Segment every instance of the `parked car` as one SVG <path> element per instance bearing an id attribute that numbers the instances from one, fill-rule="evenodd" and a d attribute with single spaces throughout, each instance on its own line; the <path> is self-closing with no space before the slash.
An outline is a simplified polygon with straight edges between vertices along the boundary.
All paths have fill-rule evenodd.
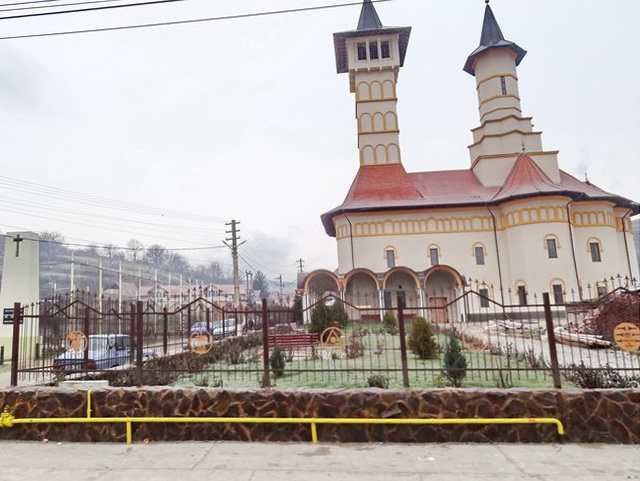
<path id="1" fill-rule="evenodd" d="M 88 358 L 85 366 L 85 354 L 83 350 L 79 351 L 69 350 L 53 360 L 52 370 L 68 373 L 76 372 L 86 370 L 102 370 L 124 365 L 128 363 L 131 351 L 131 344 L 129 335 L 115 334 L 97 334 L 88 336 Z M 153 355 L 152 351 L 144 348 L 143 355 L 146 359 Z"/>
<path id="2" fill-rule="evenodd" d="M 206 331 L 211 332 L 214 323 L 203 321 L 200 321 L 193 324 L 190 329 L 190 335 L 200 331 Z"/>
<path id="3" fill-rule="evenodd" d="M 212 334 L 215 339 L 220 339 L 224 337 L 230 337 L 235 336 L 242 333 L 238 332 L 239 326 L 238 326 L 235 318 L 230 318 L 222 321 L 219 321 L 213 324 Z"/>

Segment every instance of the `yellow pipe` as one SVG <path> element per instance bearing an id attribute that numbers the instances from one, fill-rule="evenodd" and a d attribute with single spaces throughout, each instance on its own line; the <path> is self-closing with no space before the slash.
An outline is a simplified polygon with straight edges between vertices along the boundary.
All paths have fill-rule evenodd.
<path id="1" fill-rule="evenodd" d="M 91 418 L 91 398 L 92 392 L 93 391 L 89 390 L 87 392 L 87 418 Z"/>
<path id="2" fill-rule="evenodd" d="M 78 418 L 35 418 L 15 419 L 11 414 L 1 426 L 11 427 L 16 424 L 26 424 L 103 423 L 126 423 L 128 444 L 132 443 L 131 422 L 142 423 L 250 423 L 273 424 L 311 424 L 312 442 L 317 443 L 317 424 L 395 424 L 422 425 L 431 424 L 435 425 L 458 424 L 554 424 L 559 435 L 564 435 L 565 431 L 562 422 L 555 418 L 435 418 L 419 419 L 415 418 L 405 419 L 393 418 L 389 419 L 369 418 L 258 418 L 250 417 L 244 418 L 222 417 L 140 417 L 132 418 L 128 417 Z"/>
<path id="3" fill-rule="evenodd" d="M 317 426 L 315 422 L 311 424 L 312 442 L 314 444 L 316 444 L 318 442 L 317 431 Z"/>

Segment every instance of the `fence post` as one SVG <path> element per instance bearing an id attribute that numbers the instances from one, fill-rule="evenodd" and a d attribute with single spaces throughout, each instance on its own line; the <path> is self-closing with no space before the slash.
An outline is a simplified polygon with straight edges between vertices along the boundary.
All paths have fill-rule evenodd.
<path id="1" fill-rule="evenodd" d="M 13 331 L 12 346 L 11 369 L 11 386 L 17 386 L 18 381 L 17 378 L 18 371 L 19 349 L 21 314 L 21 304 L 18 302 L 14 303 L 13 316 Z"/>
<path id="2" fill-rule="evenodd" d="M 86 337 L 86 343 L 84 347 L 83 354 L 83 368 L 84 370 L 88 369 L 89 350 L 90 320 L 90 311 L 88 306 L 85 306 L 85 309 L 83 323 L 83 331 Z"/>
<path id="3" fill-rule="evenodd" d="M 269 328 L 268 324 L 267 303 L 267 299 L 262 299 L 262 321 L 263 343 L 263 370 L 262 387 L 270 387 L 269 362 L 269 355 L 268 336 Z"/>
<path id="4" fill-rule="evenodd" d="M 142 364 L 143 356 L 144 333 L 143 324 L 143 301 L 137 301 L 136 312 L 136 326 L 137 330 L 136 339 L 136 360 L 137 382 L 138 387 L 142 386 L 143 382 L 143 371 L 142 373 L 143 363 Z"/>
<path id="5" fill-rule="evenodd" d="M 0 346 L 0 365 L 4 365 L 4 350 L 5 350 L 4 346 Z"/>
<path id="6" fill-rule="evenodd" d="M 168 352 L 168 311 L 167 307 L 163 307 L 163 354 L 166 356 Z"/>
<path id="7" fill-rule="evenodd" d="M 406 389 L 410 387 L 408 372 L 407 350 L 405 333 L 404 312 L 404 301 L 399 294 L 397 298 L 398 310 L 398 320 L 400 341 L 401 357 L 402 369 L 403 385 Z"/>
<path id="8" fill-rule="evenodd" d="M 136 341 L 136 308 L 135 304 L 131 303 L 130 308 L 131 306 L 130 327 L 130 337 L 129 360 L 129 364 L 133 364 L 134 358 L 134 348 Z"/>
<path id="9" fill-rule="evenodd" d="M 550 353 L 552 374 L 554 387 L 559 389 L 562 387 L 558 361 L 554 328 L 549 295 L 549 292 L 543 292 L 543 301 L 547 333 Z"/>

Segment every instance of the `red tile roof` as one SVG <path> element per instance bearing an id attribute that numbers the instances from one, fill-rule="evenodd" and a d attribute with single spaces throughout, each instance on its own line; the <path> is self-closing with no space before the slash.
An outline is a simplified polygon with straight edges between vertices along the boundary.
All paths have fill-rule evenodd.
<path id="1" fill-rule="evenodd" d="M 516 161 L 502 187 L 484 187 L 471 169 L 412 173 L 407 173 L 401 164 L 389 165 L 361 166 L 343 203 L 320 217 L 328 235 L 335 236 L 334 216 L 351 212 L 359 212 L 387 210 L 485 205 L 496 205 L 515 198 L 561 194 L 576 199 L 606 199 L 631 209 L 635 215 L 640 212 L 640 205 L 628 199 L 607 192 L 588 182 L 583 182 L 560 170 L 560 183 L 554 183 L 529 155 L 521 154 Z"/>

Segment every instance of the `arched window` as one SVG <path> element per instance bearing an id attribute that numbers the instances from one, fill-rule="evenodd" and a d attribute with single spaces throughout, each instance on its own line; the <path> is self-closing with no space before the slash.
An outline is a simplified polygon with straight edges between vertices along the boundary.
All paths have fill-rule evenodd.
<path id="1" fill-rule="evenodd" d="M 387 248 L 386 246 L 384 253 L 386 261 L 387 267 L 391 268 L 396 266 L 396 251 L 394 247 L 388 246 Z"/>

